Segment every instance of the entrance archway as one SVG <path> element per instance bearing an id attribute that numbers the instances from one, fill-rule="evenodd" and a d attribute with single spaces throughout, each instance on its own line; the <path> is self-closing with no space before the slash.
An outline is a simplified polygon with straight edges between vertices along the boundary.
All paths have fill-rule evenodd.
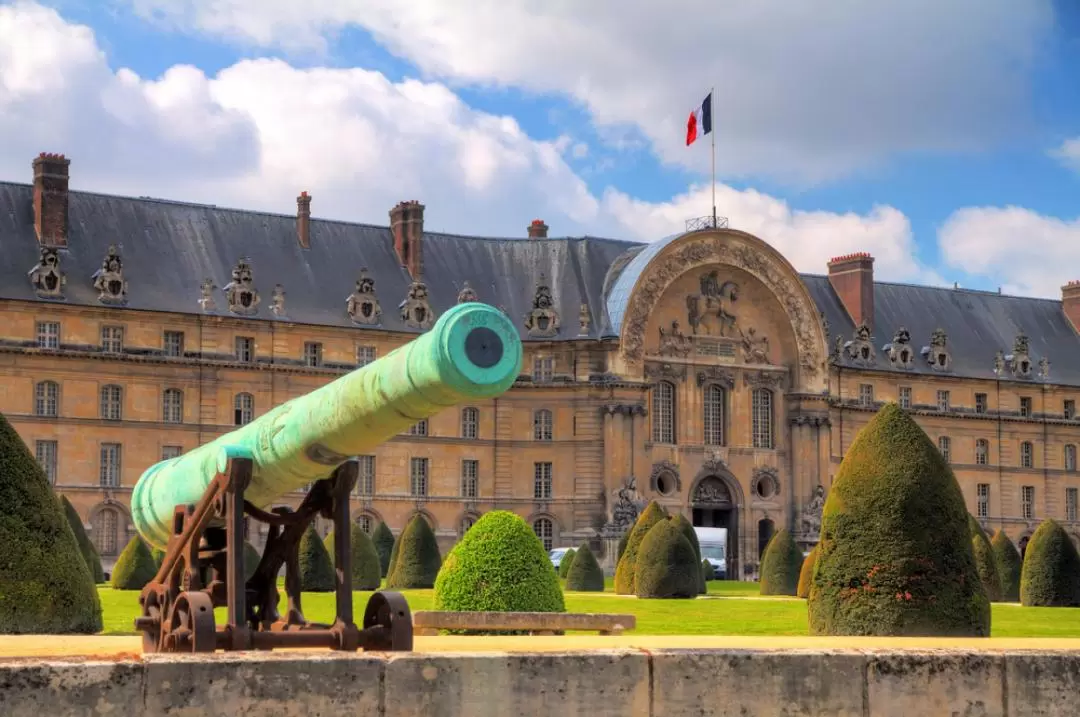
<path id="1" fill-rule="evenodd" d="M 739 554 L 738 515 L 738 505 L 730 485 L 723 477 L 714 474 L 706 476 L 699 480 L 690 497 L 693 527 L 723 528 L 727 530 L 726 550 L 727 568 L 727 580 L 740 580 L 741 563 Z"/>

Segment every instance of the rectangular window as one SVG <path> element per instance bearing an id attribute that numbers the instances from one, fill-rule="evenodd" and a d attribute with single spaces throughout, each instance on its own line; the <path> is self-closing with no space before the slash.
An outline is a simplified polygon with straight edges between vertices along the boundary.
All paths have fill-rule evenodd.
<path id="1" fill-rule="evenodd" d="M 553 440 L 553 415 L 551 411 L 547 409 L 539 409 L 534 414 L 534 440 L 541 441 L 549 441 Z"/>
<path id="2" fill-rule="evenodd" d="M 36 329 L 37 341 L 38 348 L 59 349 L 60 327 L 59 322 L 37 322 Z"/>
<path id="3" fill-rule="evenodd" d="M 1029 397 L 1020 397 L 1020 413 L 1021 417 L 1032 417 L 1032 399 Z"/>
<path id="4" fill-rule="evenodd" d="M 990 485 L 985 483 L 979 483 L 977 486 L 977 518 L 984 518 L 988 517 L 989 513 Z"/>
<path id="5" fill-rule="evenodd" d="M 359 495 L 366 496 L 374 496 L 375 480 L 376 458 L 374 455 L 361 455 L 357 456 L 358 468 L 358 474 L 356 490 Z"/>
<path id="6" fill-rule="evenodd" d="M 163 338 L 163 351 L 165 356 L 170 357 L 182 357 L 184 353 L 184 333 L 179 331 L 165 331 Z"/>
<path id="7" fill-rule="evenodd" d="M 471 407 L 462 408 L 461 419 L 461 432 L 462 438 L 469 439 L 478 439 L 478 428 L 479 414 L 478 409 Z"/>
<path id="8" fill-rule="evenodd" d="M 911 387 L 905 386 L 901 386 L 898 390 L 898 402 L 901 408 L 906 409 L 910 409 L 912 406 L 912 391 Z"/>
<path id="9" fill-rule="evenodd" d="M 183 393 L 181 389 L 170 388 L 163 391 L 163 422 L 170 423 L 181 423 L 183 420 Z"/>
<path id="10" fill-rule="evenodd" d="M 41 466 L 50 484 L 55 486 L 57 473 L 58 455 L 58 442 L 54 440 L 40 440 L 35 442 L 35 453 L 37 460 Z"/>
<path id="11" fill-rule="evenodd" d="M 1076 414 L 1075 405 L 1075 400 L 1071 399 L 1066 399 L 1063 403 L 1063 415 L 1066 420 L 1070 420 L 1074 419 Z"/>
<path id="12" fill-rule="evenodd" d="M 254 340 L 252 337 L 238 336 L 235 339 L 235 351 L 236 361 L 249 363 L 254 361 Z"/>
<path id="13" fill-rule="evenodd" d="M 410 458 L 410 495 L 417 497 L 427 496 L 428 492 L 429 466 L 429 458 Z"/>
<path id="14" fill-rule="evenodd" d="M 859 389 L 859 405 L 866 407 L 871 407 L 874 402 L 874 388 L 872 384 L 860 384 Z"/>
<path id="15" fill-rule="evenodd" d="M 950 392 L 947 390 L 937 390 L 937 407 L 939 411 L 946 412 L 950 410 Z"/>
<path id="16" fill-rule="evenodd" d="M 941 454 L 946 463 L 951 462 L 951 441 L 949 437 L 945 436 L 941 436 L 938 440 L 938 446 Z"/>
<path id="17" fill-rule="evenodd" d="M 100 449 L 100 461 L 99 482 L 102 487 L 119 487 L 121 478 L 121 445 L 117 443 L 102 443 Z"/>
<path id="18" fill-rule="evenodd" d="M 356 346 L 356 361 L 359 367 L 365 366 L 375 361 L 377 356 L 375 347 L 366 345 Z"/>
<path id="19" fill-rule="evenodd" d="M 478 471 L 479 461 L 474 459 L 466 459 L 462 461 L 461 490 L 462 497 L 473 499 L 478 497 Z"/>
<path id="20" fill-rule="evenodd" d="M 123 328 L 118 326 L 101 326 L 101 347 L 104 352 L 109 353 L 121 353 L 123 350 Z"/>
<path id="21" fill-rule="evenodd" d="M 551 500 L 553 491 L 552 478 L 552 468 L 553 464 L 550 462 L 538 462 L 534 464 L 534 499 L 539 500 Z"/>
<path id="22" fill-rule="evenodd" d="M 1034 519 L 1034 514 L 1035 490 L 1034 486 L 1022 486 L 1022 517 L 1025 519 Z"/>
<path id="23" fill-rule="evenodd" d="M 988 465 L 989 449 L 989 442 L 984 439 L 977 439 L 975 443 L 975 463 L 978 465 Z"/>
<path id="24" fill-rule="evenodd" d="M 1020 446 L 1020 462 L 1022 468 L 1033 468 L 1033 444 L 1030 442 L 1022 442 Z"/>
<path id="25" fill-rule="evenodd" d="M 323 358 L 323 345 L 319 342 L 305 342 L 304 349 L 304 362 L 306 366 L 313 367 L 317 367 L 322 366 Z"/>
<path id="26" fill-rule="evenodd" d="M 1078 521 L 1078 489 L 1074 487 L 1066 488 L 1065 512 L 1067 521 L 1074 522 Z"/>
<path id="27" fill-rule="evenodd" d="M 161 454 L 162 460 L 166 460 L 181 456 L 182 451 L 182 447 L 174 445 L 166 445 L 162 447 L 162 452 Z"/>
<path id="28" fill-rule="evenodd" d="M 423 419 L 409 427 L 408 434 L 414 436 L 428 436 L 429 430 L 428 419 Z"/>
<path id="29" fill-rule="evenodd" d="M 763 448 L 770 449 L 774 447 L 774 429 L 772 393 L 769 389 L 758 388 L 753 390 L 752 397 L 752 443 L 754 448 Z"/>
<path id="30" fill-rule="evenodd" d="M 552 381 L 554 376 L 554 357 L 548 356 L 539 356 L 534 358 L 533 379 L 534 383 L 544 383 Z"/>
<path id="31" fill-rule="evenodd" d="M 58 400 L 59 386 L 56 382 L 50 381 L 41 381 L 35 385 L 35 404 L 34 411 L 36 416 L 56 417 L 58 414 Z"/>
<path id="32" fill-rule="evenodd" d="M 978 414 L 985 414 L 988 410 L 988 397 L 986 393 L 975 393 L 975 412 Z"/>
<path id="33" fill-rule="evenodd" d="M 99 409 L 101 418 L 107 420 L 122 420 L 122 401 L 123 395 L 121 387 L 116 385 L 106 385 L 101 388 Z"/>

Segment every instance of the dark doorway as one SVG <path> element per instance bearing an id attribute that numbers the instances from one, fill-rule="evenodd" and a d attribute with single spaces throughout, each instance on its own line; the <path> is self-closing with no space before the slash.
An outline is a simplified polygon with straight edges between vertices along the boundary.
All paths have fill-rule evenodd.
<path id="1" fill-rule="evenodd" d="M 775 531 L 774 522 L 770 519 L 766 518 L 758 521 L 758 528 L 759 560 L 761 559 Z"/>
<path id="2" fill-rule="evenodd" d="M 738 510 L 732 498 L 730 490 L 724 480 L 716 476 L 709 476 L 699 482 L 691 498 L 692 524 L 696 527 L 723 528 L 727 529 L 726 550 L 727 567 L 726 572 L 728 580 L 739 580 L 741 565 L 739 557 Z"/>

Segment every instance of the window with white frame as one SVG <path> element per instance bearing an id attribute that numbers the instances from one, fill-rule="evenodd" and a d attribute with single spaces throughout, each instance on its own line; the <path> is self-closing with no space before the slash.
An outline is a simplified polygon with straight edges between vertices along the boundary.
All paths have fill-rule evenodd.
<path id="1" fill-rule="evenodd" d="M 986 393 L 975 393 L 975 412 L 978 414 L 985 414 L 988 410 L 988 397 Z"/>
<path id="2" fill-rule="evenodd" d="M 910 386 L 900 386 L 898 390 L 898 402 L 900 407 L 904 409 L 910 409 L 912 406 L 912 390 Z"/>
<path id="3" fill-rule="evenodd" d="M 118 509 L 110 506 L 101 508 L 94 516 L 91 522 L 91 530 L 95 546 L 102 557 L 114 557 L 119 554 L 120 546 L 119 531 L 122 524 L 122 515 Z"/>
<path id="4" fill-rule="evenodd" d="M 1022 502 L 1021 500 L 1022 516 L 1025 519 L 1034 519 L 1035 490 L 1034 486 L 1022 486 Z"/>
<path id="5" fill-rule="evenodd" d="M 357 462 L 358 474 L 355 491 L 362 496 L 373 496 L 375 491 L 376 455 L 358 455 L 356 458 Z"/>
<path id="6" fill-rule="evenodd" d="M 251 393 L 242 392 L 235 395 L 234 400 L 234 425 L 241 426 L 250 423 L 254 417 L 254 398 Z"/>
<path id="7" fill-rule="evenodd" d="M 461 465 L 461 494 L 463 498 L 474 499 L 478 497 L 478 471 L 479 461 L 475 459 L 463 459 Z"/>
<path id="8" fill-rule="evenodd" d="M 99 409 L 101 418 L 107 420 L 122 420 L 122 404 L 123 392 L 121 386 L 110 384 L 101 387 Z"/>
<path id="9" fill-rule="evenodd" d="M 123 350 L 123 341 L 124 331 L 122 327 L 118 326 L 102 326 L 100 335 L 101 339 L 101 347 L 104 352 L 111 353 L 121 353 Z"/>
<path id="10" fill-rule="evenodd" d="M 975 463 L 978 465 L 987 465 L 989 457 L 989 441 L 985 439 L 977 439 L 975 442 Z"/>
<path id="11" fill-rule="evenodd" d="M 1071 399 L 1065 399 L 1063 402 L 1063 415 L 1066 420 L 1070 420 L 1074 419 L 1076 415 L 1075 404 L 1075 400 Z"/>
<path id="12" fill-rule="evenodd" d="M 1066 444 L 1064 447 L 1064 470 L 1068 472 L 1076 472 L 1077 464 L 1076 446 L 1072 444 Z"/>
<path id="13" fill-rule="evenodd" d="M 358 345 L 356 348 L 356 362 L 360 368 L 375 361 L 377 356 L 375 347 L 368 345 Z"/>
<path id="14" fill-rule="evenodd" d="M 1020 397 L 1020 413 L 1021 417 L 1032 417 L 1032 401 L 1031 397 L 1025 397 Z"/>
<path id="15" fill-rule="evenodd" d="M 312 367 L 320 367 L 323 363 L 323 344 L 320 342 L 305 342 L 303 356 L 305 366 Z"/>
<path id="16" fill-rule="evenodd" d="M 534 499 L 539 500 L 548 500 L 552 498 L 553 490 L 553 464 L 550 462 L 538 462 L 534 464 Z"/>
<path id="17" fill-rule="evenodd" d="M 774 427 L 773 394 L 769 389 L 759 388 L 752 391 L 752 443 L 754 448 L 766 448 L 770 449 L 774 447 Z"/>
<path id="18" fill-rule="evenodd" d="M 163 445 L 161 455 L 162 460 L 168 460 L 180 456 L 182 452 L 182 447 L 177 445 Z"/>
<path id="19" fill-rule="evenodd" d="M 374 521 L 370 515 L 362 512 L 356 519 L 356 522 L 361 531 L 370 535 L 372 531 Z"/>
<path id="20" fill-rule="evenodd" d="M 182 390 L 174 388 L 168 388 L 163 393 L 163 421 L 167 423 L 181 423 L 183 420 L 183 394 Z"/>
<path id="21" fill-rule="evenodd" d="M 704 441 L 705 445 L 721 446 L 725 445 L 725 418 L 726 392 L 724 388 L 716 384 L 710 384 L 705 387 L 703 408 L 704 412 Z"/>
<path id="22" fill-rule="evenodd" d="M 544 383 L 551 382 L 554 377 L 554 357 L 550 356 L 535 356 L 533 366 L 533 379 L 534 383 Z"/>
<path id="23" fill-rule="evenodd" d="M 539 441 L 549 441 L 553 440 L 553 415 L 551 410 L 547 409 L 540 409 L 534 412 L 534 440 Z"/>
<path id="24" fill-rule="evenodd" d="M 237 336 L 234 343 L 236 360 L 240 362 L 250 363 L 254 361 L 255 357 L 254 339 L 251 337 L 241 336 Z"/>
<path id="25" fill-rule="evenodd" d="M 34 411 L 35 415 L 45 417 L 54 417 L 58 416 L 59 387 L 58 383 L 50 380 L 45 380 L 37 383 L 35 387 L 35 398 Z"/>
<path id="26" fill-rule="evenodd" d="M 534 532 L 540 540 L 543 546 L 545 551 L 551 551 L 553 547 L 553 524 L 551 520 L 547 518 L 539 518 L 533 522 L 533 528 Z"/>
<path id="27" fill-rule="evenodd" d="M 859 404 L 864 407 L 872 407 L 874 402 L 874 386 L 871 384 L 859 384 Z"/>
<path id="28" fill-rule="evenodd" d="M 1074 487 L 1066 487 L 1065 514 L 1066 520 L 1070 522 L 1076 522 L 1078 519 L 1078 489 Z"/>
<path id="29" fill-rule="evenodd" d="M 51 486 L 56 484 L 58 462 L 58 442 L 55 440 L 39 440 L 35 442 L 35 455 Z"/>
<path id="30" fill-rule="evenodd" d="M 474 407 L 464 407 L 461 413 L 461 432 L 462 438 L 469 439 L 478 439 L 479 410 Z"/>
<path id="31" fill-rule="evenodd" d="M 429 424 L 428 419 L 421 419 L 421 420 L 411 425 L 408 431 L 408 435 L 424 437 L 429 436 Z"/>
<path id="32" fill-rule="evenodd" d="M 985 518 L 989 516 L 990 489 L 990 485 L 986 483 L 979 483 L 977 486 L 977 507 L 976 516 L 979 518 Z"/>
<path id="33" fill-rule="evenodd" d="M 36 324 L 37 344 L 39 348 L 56 349 L 60 348 L 60 322 L 43 321 Z"/>
<path id="34" fill-rule="evenodd" d="M 938 440 L 938 448 L 945 462 L 947 463 L 951 462 L 951 439 L 947 436 L 940 436 Z"/>
<path id="35" fill-rule="evenodd" d="M 673 384 L 667 381 L 660 381 L 652 388 L 652 439 L 654 443 L 675 444 L 675 429 L 674 425 L 675 413 L 675 388 Z"/>
<path id="36" fill-rule="evenodd" d="M 937 408 L 939 411 L 946 412 L 950 410 L 950 392 L 947 390 L 937 390 Z"/>
<path id="37" fill-rule="evenodd" d="M 121 446 L 117 443 L 101 443 L 100 451 L 99 483 L 101 487 L 115 488 L 120 486 L 121 478 Z"/>
<path id="38" fill-rule="evenodd" d="M 429 459 L 425 457 L 420 458 L 414 457 L 410 459 L 410 494 L 415 497 L 422 497 L 428 495 L 429 470 Z"/>
<path id="39" fill-rule="evenodd" d="M 1020 463 L 1022 468 L 1033 468 L 1033 443 L 1025 441 L 1020 444 Z"/>
<path id="40" fill-rule="evenodd" d="M 184 333 L 179 331 L 164 331 L 163 338 L 163 352 L 166 357 L 182 357 L 184 352 Z"/>

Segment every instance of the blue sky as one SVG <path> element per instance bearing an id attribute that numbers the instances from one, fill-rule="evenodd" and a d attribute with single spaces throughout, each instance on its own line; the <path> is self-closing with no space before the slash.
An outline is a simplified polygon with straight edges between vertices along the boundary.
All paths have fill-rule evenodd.
<path id="1" fill-rule="evenodd" d="M 822 271 L 829 252 L 872 250 L 885 277 L 1053 296 L 1080 254 L 1061 246 L 1080 237 L 1080 150 L 1073 166 L 1055 151 L 1080 134 L 1080 2 L 1031 0 L 1031 11 L 1007 0 L 978 3 L 954 0 L 955 12 L 920 2 L 881 4 L 925 8 L 925 22 L 908 10 L 850 13 L 832 2 L 815 30 L 839 38 L 829 46 L 808 45 L 819 68 L 805 69 L 780 43 L 810 42 L 791 14 L 771 3 L 775 17 L 745 19 L 744 31 L 764 58 L 737 68 L 741 55 L 716 45 L 716 66 L 678 67 L 678 31 L 661 29 L 642 3 L 627 2 L 627 20 L 601 11 L 532 17 L 526 3 L 506 1 L 507 39 L 462 37 L 492 19 L 473 7 L 414 2 L 406 12 L 389 0 L 371 1 L 386 12 L 354 10 L 358 3 L 312 0 L 299 20 L 286 2 L 175 0 L 58 0 L 39 4 L 57 11 L 63 27 L 86 25 L 112 76 L 126 67 L 145 83 L 159 82 L 178 66 L 193 66 L 208 83 L 207 113 L 246 112 L 223 87 L 251 87 L 257 72 L 225 83 L 247 59 L 275 58 L 292 71 L 359 68 L 379 74 L 396 89 L 411 79 L 445 92 L 478 117 L 513 117 L 525 138 L 499 138 L 500 148 L 478 172 L 467 213 L 431 213 L 437 228 L 470 232 L 468 217 L 491 214 L 475 232 L 518 236 L 530 219 L 543 213 L 554 234 L 595 234 L 645 240 L 676 231 L 678 220 L 709 212 L 707 192 L 680 199 L 691 187 L 708 181 L 708 144 L 680 146 L 687 114 L 713 84 L 717 89 L 718 178 L 732 193 L 721 192 L 720 213 L 782 249 L 801 270 Z M 460 145 L 442 145 L 436 120 L 420 140 L 426 154 L 401 173 L 399 195 L 417 192 L 435 210 L 435 202 L 458 203 L 457 194 L 418 174 L 433 152 L 465 157 Z M 125 191 L 118 171 L 60 131 L 55 143 L 73 156 L 73 183 L 88 189 Z M 355 194 L 365 194 L 369 174 L 358 171 L 315 193 L 314 213 L 384 223 L 385 209 L 333 199 L 343 183 L 355 182 Z M 623 37 L 651 28 L 672 38 L 644 43 L 654 61 L 621 71 L 609 52 L 590 53 L 590 47 L 621 49 L 603 29 L 619 21 Z M 148 193 L 203 202 L 204 181 L 186 184 L 178 178 L 147 177 Z M 878 20 L 912 34 L 890 51 L 873 38 Z M 249 123 L 264 164 L 280 147 L 271 147 L 265 118 Z M 229 194 L 221 203 L 263 208 L 257 191 L 205 188 Z M 519 142 L 533 167 L 502 178 Z M 108 81 L 102 79 L 102 117 L 117 118 Z M 373 129 L 376 144 L 395 144 L 393 124 Z M 283 186 L 273 200 L 277 212 L 292 210 L 281 198 L 295 189 Z M 401 29 L 411 24 L 430 34 L 430 40 L 416 40 Z M 560 167 L 550 169 L 546 146 L 558 145 Z M 40 148 L 36 146 L 12 164 L 18 174 Z M 84 72 L 96 62 L 89 54 L 70 60 Z M 0 2 L 2 8 L 39 8 L 26 2 Z M 26 180 L 9 174 L 0 156 L 0 179 Z M 970 266 L 961 255 L 974 250 L 981 259 Z M 174 132 L 161 144 L 179 152 Z M 850 103 L 832 114 L 815 103 L 826 105 Z M 533 63 L 520 44 L 535 42 Z M 264 165 L 249 175 L 268 182 Z M 874 213 L 882 205 L 896 212 L 886 217 Z M 393 21 L 398 10 L 412 14 L 400 23 Z M 464 110 L 443 108 L 453 119 Z M 922 25 L 944 27 L 939 36 Z"/>

